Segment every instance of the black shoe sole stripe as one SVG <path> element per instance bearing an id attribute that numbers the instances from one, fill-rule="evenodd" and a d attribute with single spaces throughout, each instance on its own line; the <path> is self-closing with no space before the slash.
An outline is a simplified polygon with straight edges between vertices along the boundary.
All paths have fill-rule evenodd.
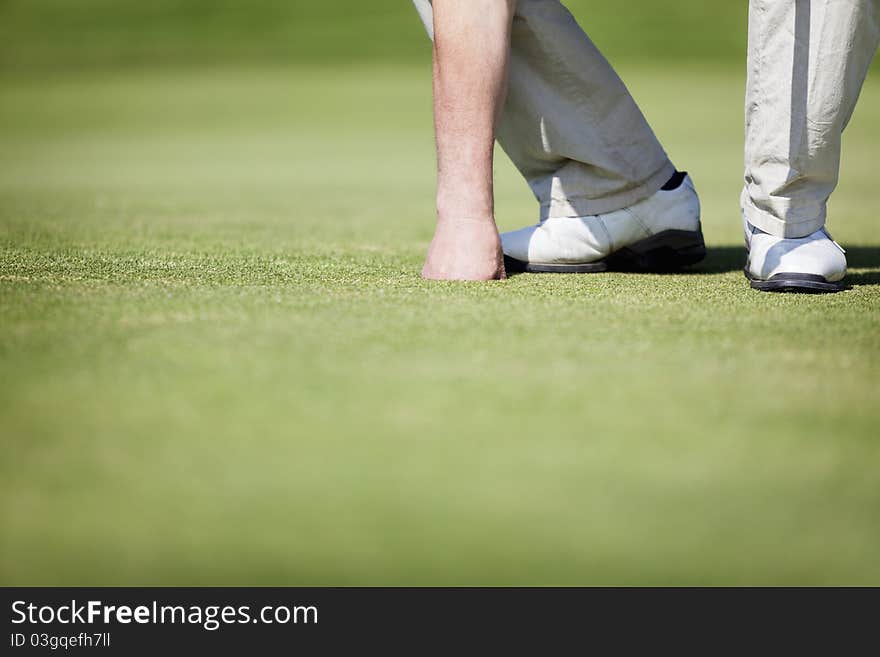
<path id="1" fill-rule="evenodd" d="M 766 280 L 754 278 L 746 269 L 745 274 L 750 283 L 751 288 L 765 292 L 813 293 L 813 294 L 834 293 L 846 290 L 847 286 L 842 282 L 832 282 L 819 275 L 799 273 L 779 273 Z"/>
<path id="2" fill-rule="evenodd" d="M 701 230 L 695 231 L 667 230 L 623 248 L 603 259 L 592 263 L 572 264 L 546 264 L 526 262 L 504 255 L 505 268 L 509 272 L 544 273 L 595 273 L 609 271 L 648 272 L 664 272 L 675 271 L 702 261 L 707 253 Z"/>

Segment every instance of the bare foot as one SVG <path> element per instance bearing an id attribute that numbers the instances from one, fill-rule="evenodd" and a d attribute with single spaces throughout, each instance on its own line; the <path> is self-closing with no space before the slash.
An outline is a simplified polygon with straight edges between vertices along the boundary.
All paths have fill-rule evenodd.
<path id="1" fill-rule="evenodd" d="M 422 278 L 433 280 L 482 281 L 506 279 L 500 237 L 493 221 L 470 219 L 458 219 L 456 220 L 439 220 L 422 271 Z"/>

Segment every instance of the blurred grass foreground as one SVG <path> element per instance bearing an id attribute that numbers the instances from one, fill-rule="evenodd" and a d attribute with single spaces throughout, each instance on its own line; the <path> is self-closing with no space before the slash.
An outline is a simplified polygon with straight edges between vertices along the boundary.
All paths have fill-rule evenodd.
<path id="1" fill-rule="evenodd" d="M 0 518 L 0 584 L 880 584 L 879 446 L 880 250 L 876 156 L 880 149 L 880 84 L 872 76 L 845 140 L 843 179 L 831 206 L 831 230 L 848 249 L 852 290 L 830 297 L 759 295 L 745 284 L 737 198 L 740 184 L 746 3 L 634 1 L 579 0 L 568 4 L 620 71 L 678 165 L 692 172 L 702 196 L 709 257 L 694 273 L 675 275 L 518 276 L 498 285 L 426 284 L 417 275 L 432 228 L 433 164 L 428 43 L 411 5 L 403 0 L 356 2 L 189 0 L 0 0 Z M 498 154 L 498 221 L 508 230 L 534 221 L 536 206 L 515 170 Z"/>

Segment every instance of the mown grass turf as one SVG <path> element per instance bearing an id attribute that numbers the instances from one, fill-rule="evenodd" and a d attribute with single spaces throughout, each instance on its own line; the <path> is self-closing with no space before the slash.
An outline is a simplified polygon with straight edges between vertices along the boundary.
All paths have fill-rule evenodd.
<path id="1" fill-rule="evenodd" d="M 880 584 L 879 440 L 880 246 L 876 157 L 880 144 L 880 85 L 870 81 L 846 141 L 843 183 L 831 206 L 831 229 L 850 250 L 852 290 L 833 296 L 762 295 L 749 289 L 740 271 L 743 258 L 738 214 L 743 80 L 738 74 L 705 69 L 629 67 L 621 70 L 676 162 L 693 173 L 703 199 L 709 258 L 695 273 L 672 275 L 517 276 L 495 284 L 426 283 L 417 275 L 432 227 L 433 158 L 427 71 L 389 68 L 122 72 L 3 79 L 0 94 L 0 418 L 4 455 L 0 467 L 0 583 L 27 584 Z M 498 164 L 498 219 L 505 230 L 533 221 L 537 209 L 504 157 Z"/>
<path id="2" fill-rule="evenodd" d="M 183 61 L 209 64 L 286 62 L 301 64 L 384 62 L 393 64 L 430 58 L 426 36 L 410 0 L 334 0 L 330 3 L 311 0 L 169 0 L 76 0 L 1 0 L 0 5 L 0 70 L 61 70 L 83 66 L 154 65 L 158 63 L 179 66 Z M 590 0 L 565 0 L 565 5 L 573 12 L 607 55 L 618 61 L 705 61 L 741 64 L 745 49 L 747 3 L 708 3 L 703 0 L 678 0 L 658 10 L 654 0 L 630 0 L 625 3 Z"/>

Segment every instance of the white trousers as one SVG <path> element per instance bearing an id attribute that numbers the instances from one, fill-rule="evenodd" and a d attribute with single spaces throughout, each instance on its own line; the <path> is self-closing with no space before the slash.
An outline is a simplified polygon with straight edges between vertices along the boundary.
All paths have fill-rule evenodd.
<path id="1" fill-rule="evenodd" d="M 610 212 L 624 208 L 652 195 L 673 175 L 675 169 L 622 81 L 565 7 L 557 0 L 519 0 L 513 20 L 507 97 L 497 130 L 497 140 L 531 187 L 540 204 L 542 220 L 551 217 L 583 216 Z M 433 37 L 432 7 L 429 0 L 413 0 L 428 32 Z"/>
<path id="2" fill-rule="evenodd" d="M 752 225 L 779 237 L 797 238 L 808 235 L 825 226 L 826 204 L 838 181 L 842 133 L 851 117 L 872 59 L 880 42 L 880 0 L 750 0 L 748 72 L 746 108 L 745 185 L 742 197 L 743 214 Z"/>

